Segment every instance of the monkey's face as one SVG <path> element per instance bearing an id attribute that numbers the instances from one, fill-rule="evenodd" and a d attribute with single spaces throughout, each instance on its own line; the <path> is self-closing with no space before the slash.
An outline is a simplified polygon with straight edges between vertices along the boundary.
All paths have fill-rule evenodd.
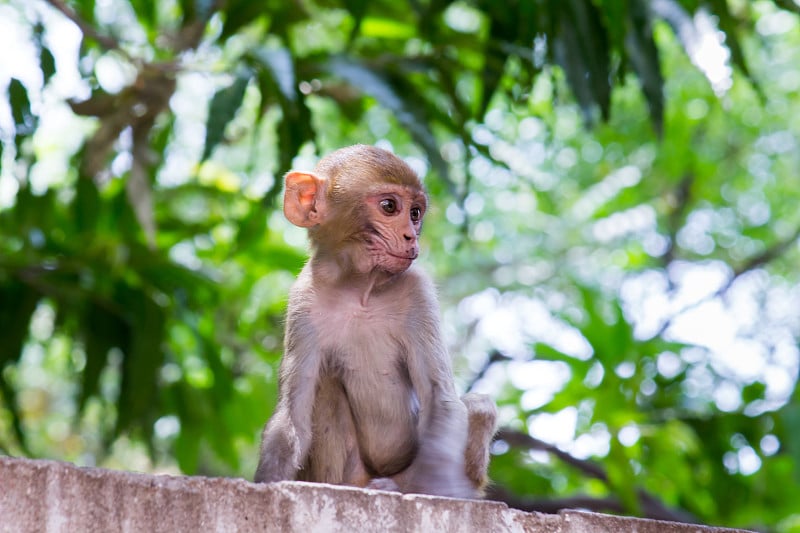
<path id="1" fill-rule="evenodd" d="M 382 184 L 380 189 L 367 195 L 364 202 L 366 207 L 365 222 L 362 236 L 372 268 L 376 268 L 391 274 L 398 274 L 408 269 L 419 254 L 419 244 L 418 240 L 427 203 L 425 195 L 421 190 L 406 186 L 391 184 Z"/>

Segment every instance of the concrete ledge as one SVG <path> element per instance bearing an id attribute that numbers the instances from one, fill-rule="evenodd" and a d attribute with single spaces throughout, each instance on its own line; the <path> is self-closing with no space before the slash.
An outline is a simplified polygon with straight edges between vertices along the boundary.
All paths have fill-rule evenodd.
<path id="1" fill-rule="evenodd" d="M 158 476 L 79 467 L 67 463 L 0 457 L 0 532 L 155 532 L 206 531 L 233 532 L 244 531 L 353 532 L 364 531 L 389 532 L 522 532 L 550 533 L 631 532 L 719 533 L 732 530 L 571 511 L 550 515 L 516 511 L 499 502 L 461 500 L 367 490 L 320 484 L 293 482 L 258 485 L 240 479 Z"/>

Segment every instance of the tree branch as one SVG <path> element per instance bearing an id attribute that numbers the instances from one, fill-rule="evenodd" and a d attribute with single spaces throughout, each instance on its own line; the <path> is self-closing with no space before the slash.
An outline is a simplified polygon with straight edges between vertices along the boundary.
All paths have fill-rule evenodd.
<path id="1" fill-rule="evenodd" d="M 782 256 L 792 245 L 800 239 L 800 225 L 790 237 L 782 241 L 777 242 L 759 254 L 750 258 L 734 270 L 733 275 L 720 288 L 704 297 L 683 307 L 666 320 L 653 337 L 660 337 L 672 324 L 675 318 L 707 302 L 724 295 L 739 278 L 743 275 L 767 264 Z"/>
<path id="2" fill-rule="evenodd" d="M 597 512 L 606 512 L 623 513 L 624 509 L 620 502 L 614 498 L 598 498 L 582 495 L 563 498 L 523 498 L 498 485 L 491 485 L 486 492 L 486 499 L 505 502 L 509 507 L 528 512 L 536 512 L 554 514 L 566 509 L 582 509 Z"/>
<path id="3" fill-rule="evenodd" d="M 775 243 L 760 254 L 752 257 L 739 267 L 735 271 L 730 283 L 725 287 L 729 287 L 740 275 L 760 267 L 782 256 L 800 237 L 800 225 L 789 238 Z"/>
<path id="4" fill-rule="evenodd" d="M 513 447 L 544 451 L 555 456 L 564 462 L 580 470 L 588 476 L 606 482 L 608 481 L 607 473 L 598 465 L 590 461 L 579 459 L 559 449 L 555 446 L 535 438 L 523 432 L 508 428 L 501 428 L 496 435 L 496 439 L 504 441 Z"/>
<path id="5" fill-rule="evenodd" d="M 578 508 L 599 511 L 624 512 L 625 508 L 617 498 L 593 498 L 585 496 L 578 496 L 561 499 L 521 499 L 501 487 L 493 486 L 486 492 L 489 498 L 505 502 L 511 507 L 523 510 L 555 513 L 563 509 Z M 519 431 L 502 427 L 497 434 L 497 439 L 507 442 L 510 446 L 544 451 L 553 455 L 570 465 L 578 469 L 588 476 L 602 481 L 608 485 L 609 481 L 608 475 L 601 466 L 593 462 L 576 458 L 552 445 Z M 642 489 L 636 491 L 643 516 L 647 518 L 687 523 L 698 523 L 697 519 L 692 514 L 680 509 L 671 509 L 653 495 Z"/>
<path id="6" fill-rule="evenodd" d="M 691 192 L 695 179 L 695 175 L 690 172 L 683 176 L 680 182 L 670 196 L 673 200 L 674 206 L 668 217 L 667 223 L 669 234 L 669 243 L 667 249 L 662 258 L 663 264 L 668 266 L 675 258 L 675 250 L 677 235 L 681 224 L 685 218 L 691 199 Z"/>
<path id="7" fill-rule="evenodd" d="M 502 353 L 497 350 L 493 350 L 480 371 L 475 374 L 466 387 L 467 392 L 471 391 L 479 380 L 482 379 L 490 366 L 497 362 L 511 360 L 512 358 Z"/>
<path id="8" fill-rule="evenodd" d="M 105 35 L 99 33 L 96 29 L 86 22 L 75 12 L 61 0 L 45 0 L 47 3 L 60 12 L 75 24 L 76 24 L 83 34 L 93 39 L 106 49 L 119 51 L 127 57 L 129 56 L 121 47 L 118 41 L 112 37 Z"/>
<path id="9" fill-rule="evenodd" d="M 627 510 L 618 499 L 613 497 L 594 497 L 586 495 L 578 495 L 562 498 L 527 498 L 519 497 L 501 486 L 494 485 L 487 489 L 486 498 L 495 501 L 501 501 L 510 507 L 527 512 L 537 512 L 551 514 L 556 514 L 562 510 L 577 509 L 599 512 L 622 514 Z M 647 499 L 641 501 L 643 517 L 651 519 L 685 523 L 698 523 L 695 518 L 680 510 L 671 510 L 666 508 L 659 502 Z"/>

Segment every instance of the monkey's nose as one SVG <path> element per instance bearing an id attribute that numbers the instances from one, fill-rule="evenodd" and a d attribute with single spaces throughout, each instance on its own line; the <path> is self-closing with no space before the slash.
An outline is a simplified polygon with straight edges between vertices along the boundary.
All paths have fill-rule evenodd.
<path id="1" fill-rule="evenodd" d="M 403 235 L 406 241 L 411 241 L 415 237 L 412 235 L 405 234 Z"/>

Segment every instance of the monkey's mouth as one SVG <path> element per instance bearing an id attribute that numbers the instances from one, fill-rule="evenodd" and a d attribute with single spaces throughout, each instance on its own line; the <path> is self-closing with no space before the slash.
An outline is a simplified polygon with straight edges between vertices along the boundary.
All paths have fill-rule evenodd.
<path id="1" fill-rule="evenodd" d="M 386 253 L 391 256 L 395 258 L 404 260 L 413 261 L 417 259 L 419 254 L 418 253 L 411 255 L 400 255 L 392 253 L 387 251 Z"/>
<path id="2" fill-rule="evenodd" d="M 383 259 L 378 260 L 377 267 L 391 274 L 398 274 L 407 270 L 412 265 L 413 261 L 417 258 L 418 254 L 408 255 L 403 255 L 390 252 L 387 250 L 383 250 Z"/>

